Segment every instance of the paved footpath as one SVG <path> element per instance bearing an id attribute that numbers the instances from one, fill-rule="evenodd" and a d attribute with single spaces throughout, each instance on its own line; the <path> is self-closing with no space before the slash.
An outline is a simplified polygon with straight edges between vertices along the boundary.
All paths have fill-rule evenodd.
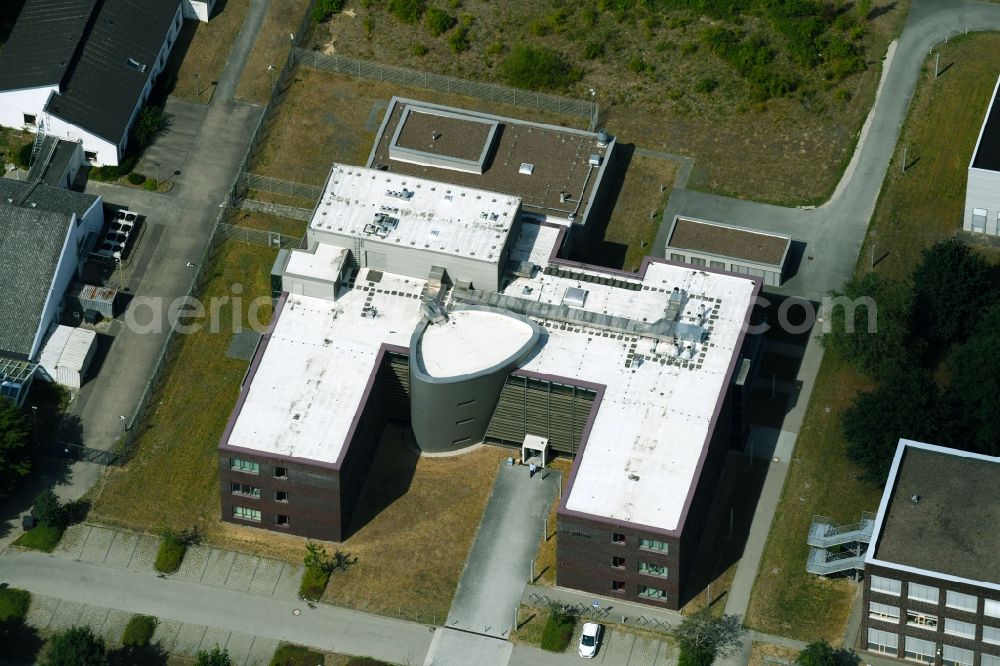
<path id="1" fill-rule="evenodd" d="M 310 605 L 298 600 L 274 597 L 170 577 L 162 578 L 152 573 L 74 560 L 67 556 L 8 550 L 0 559 L 0 582 L 72 605 L 150 615 L 163 619 L 180 635 L 184 625 L 206 628 L 200 639 L 195 631 L 178 640 L 203 643 L 204 635 L 221 636 L 228 632 L 247 634 L 275 641 L 290 642 L 338 653 L 367 656 L 399 664 L 422 664 L 433 632 L 427 626 L 347 610 L 323 604 Z"/>

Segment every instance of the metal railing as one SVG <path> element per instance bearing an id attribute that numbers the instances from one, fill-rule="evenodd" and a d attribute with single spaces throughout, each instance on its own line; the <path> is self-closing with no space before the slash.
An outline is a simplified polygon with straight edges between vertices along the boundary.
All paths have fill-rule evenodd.
<path id="1" fill-rule="evenodd" d="M 231 240 L 280 249 L 295 249 L 301 247 L 302 237 L 286 234 L 276 231 L 263 230 L 222 223 L 217 228 L 215 242 L 220 243 Z"/>
<path id="2" fill-rule="evenodd" d="M 324 187 L 288 181 L 243 171 L 241 175 L 241 186 L 248 190 L 281 195 L 316 202 L 321 198 Z"/>
<path id="3" fill-rule="evenodd" d="M 868 543 L 873 533 L 876 517 L 874 513 L 868 512 L 863 512 L 860 522 L 843 525 L 839 525 L 830 518 L 823 516 L 814 516 L 807 541 L 810 546 L 821 547 L 827 547 L 844 544 L 853 541 Z"/>
<path id="4" fill-rule="evenodd" d="M 383 64 L 337 54 L 324 54 L 319 51 L 296 48 L 295 59 L 297 63 L 326 71 L 353 76 L 364 79 L 422 88 L 440 92 L 457 94 L 512 106 L 587 118 L 592 131 L 598 123 L 598 106 L 595 102 L 521 89 L 498 84 L 475 81 L 398 66 Z"/>
<path id="5" fill-rule="evenodd" d="M 813 548 L 807 561 L 806 569 L 809 574 L 826 575 L 848 571 L 860 571 L 864 569 L 865 552 L 858 553 L 847 551 L 831 555 L 825 549 Z"/>
<path id="6" fill-rule="evenodd" d="M 312 209 L 308 209 L 289 206 L 249 198 L 245 198 L 240 201 L 239 205 L 240 209 L 260 212 L 281 217 L 284 217 L 308 222 L 312 216 Z"/>

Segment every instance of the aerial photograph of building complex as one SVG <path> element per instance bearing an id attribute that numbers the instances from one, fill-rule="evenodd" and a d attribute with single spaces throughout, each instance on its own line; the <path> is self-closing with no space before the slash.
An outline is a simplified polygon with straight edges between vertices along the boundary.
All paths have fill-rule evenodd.
<path id="1" fill-rule="evenodd" d="M 555 666 L 591 660 L 611 666 L 1000 666 L 1000 121 L 1000 2 L 992 0 L 133 0 L 5 0 L 0 10 L 0 352 L 0 665 Z"/>

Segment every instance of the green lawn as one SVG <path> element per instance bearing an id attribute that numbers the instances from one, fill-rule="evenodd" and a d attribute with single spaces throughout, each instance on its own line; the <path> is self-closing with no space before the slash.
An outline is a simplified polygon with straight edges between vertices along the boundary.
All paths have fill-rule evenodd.
<path id="1" fill-rule="evenodd" d="M 39 524 L 32 529 L 24 533 L 14 541 L 14 545 L 19 547 L 47 552 L 52 552 L 59 542 L 62 536 L 64 529 L 43 524 Z"/>
<path id="2" fill-rule="evenodd" d="M 796 447 L 796 451 L 764 553 L 745 623 L 755 629 L 808 641 L 824 638 L 837 646 L 842 639 L 855 589 L 850 581 L 817 577 L 805 572 L 807 530 L 814 514 L 825 515 L 845 523 L 857 522 L 861 511 L 876 511 L 882 489 L 857 480 L 861 470 L 846 459 L 846 445 L 840 423 L 841 416 L 859 391 L 872 387 L 872 383 L 848 363 L 828 353 L 824 358 Z M 895 277 L 906 277 L 918 262 L 922 250 L 941 239 L 955 234 L 961 225 L 967 167 L 997 75 L 995 55 L 1000 49 L 1000 34 L 981 34 L 957 39 L 942 47 L 941 65 L 945 73 L 933 79 L 933 56 L 927 62 L 886 179 L 858 265 L 858 272 L 870 271 L 871 245 L 875 244 L 876 269 Z M 906 145 L 908 169 L 902 172 L 902 150 Z"/>

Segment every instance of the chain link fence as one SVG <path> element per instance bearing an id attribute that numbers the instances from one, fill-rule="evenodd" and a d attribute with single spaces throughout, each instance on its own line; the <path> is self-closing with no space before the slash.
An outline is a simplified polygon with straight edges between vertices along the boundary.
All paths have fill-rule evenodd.
<path id="1" fill-rule="evenodd" d="M 322 195 L 324 187 L 288 181 L 247 172 L 242 172 L 241 177 L 242 181 L 241 185 L 247 190 L 281 195 L 316 202 Z"/>
<path id="2" fill-rule="evenodd" d="M 275 231 L 262 230 L 221 223 L 218 228 L 213 242 L 219 244 L 230 240 L 237 241 L 279 249 L 297 249 L 302 247 L 302 237 L 285 234 Z"/>
<path id="3" fill-rule="evenodd" d="M 354 76 L 359 78 L 457 94 L 512 106 L 587 118 L 590 123 L 590 129 L 595 130 L 598 123 L 598 105 L 593 102 L 544 93 L 520 89 L 492 83 L 475 81 L 358 59 L 338 54 L 325 54 L 318 51 L 296 48 L 293 55 L 296 63 L 331 72 Z"/>

